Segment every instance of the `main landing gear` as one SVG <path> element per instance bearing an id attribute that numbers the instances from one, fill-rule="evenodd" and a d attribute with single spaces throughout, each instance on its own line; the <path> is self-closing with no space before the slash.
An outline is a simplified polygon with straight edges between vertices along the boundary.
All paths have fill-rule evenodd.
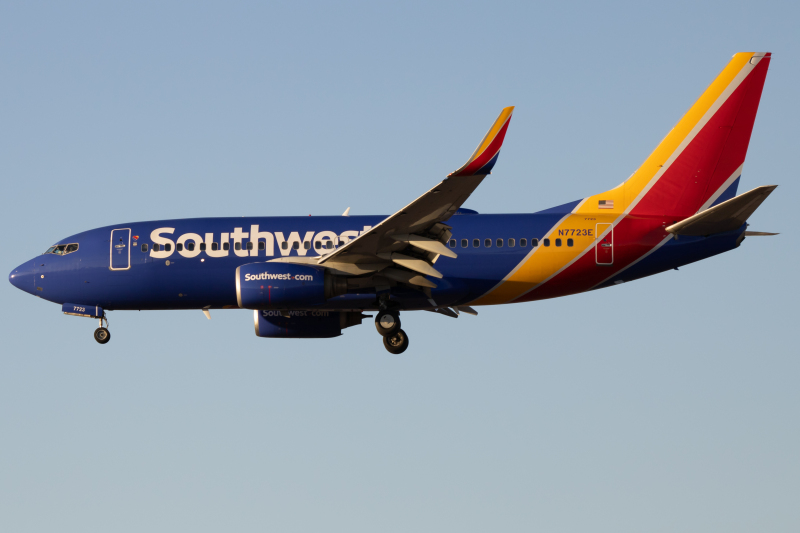
<path id="1" fill-rule="evenodd" d="M 103 344 L 108 343 L 111 337 L 110 333 L 108 329 L 108 321 L 104 313 L 104 317 L 100 318 L 100 326 L 94 332 L 94 338 L 98 343 Z M 106 327 L 103 326 L 104 320 Z"/>
<path id="2" fill-rule="evenodd" d="M 400 327 L 400 322 L 399 313 L 395 310 L 382 310 L 376 316 L 375 323 L 377 331 L 383 336 L 383 343 L 386 350 L 393 354 L 401 354 L 408 348 L 409 342 L 408 336 Z"/>

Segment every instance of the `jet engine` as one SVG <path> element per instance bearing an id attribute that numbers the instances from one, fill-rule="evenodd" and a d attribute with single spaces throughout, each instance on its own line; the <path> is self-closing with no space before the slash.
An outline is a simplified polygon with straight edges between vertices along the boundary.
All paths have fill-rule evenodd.
<path id="1" fill-rule="evenodd" d="M 360 324 L 364 315 L 358 312 L 339 312 L 318 310 L 310 311 L 295 311 L 255 310 L 254 315 L 255 334 L 260 337 L 281 338 L 329 338 L 341 335 L 341 329 Z"/>
<path id="2" fill-rule="evenodd" d="M 236 270 L 236 290 L 238 305 L 242 308 L 258 310 L 269 309 L 301 309 L 322 304 L 328 299 L 347 292 L 347 282 L 345 278 L 331 274 L 321 267 L 283 263 L 260 262 L 241 265 Z"/>

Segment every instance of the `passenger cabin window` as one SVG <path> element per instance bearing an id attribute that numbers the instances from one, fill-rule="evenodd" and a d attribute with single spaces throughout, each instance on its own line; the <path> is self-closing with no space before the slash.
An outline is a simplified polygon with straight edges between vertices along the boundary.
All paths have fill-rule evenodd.
<path id="1" fill-rule="evenodd" d="M 172 244 L 170 243 L 168 243 L 164 245 L 165 251 L 169 252 L 172 251 Z"/>
<path id="2" fill-rule="evenodd" d="M 508 246 L 511 247 L 515 247 L 515 239 L 513 238 L 509 238 L 508 241 Z"/>
<path id="3" fill-rule="evenodd" d="M 567 239 L 567 245 L 568 247 L 572 247 L 574 244 L 574 240 L 572 238 L 568 238 L 570 239 Z"/>
<path id="4" fill-rule="evenodd" d="M 473 247 L 476 248 L 480 247 L 480 240 L 478 239 L 474 239 L 473 242 Z"/>
<path id="5" fill-rule="evenodd" d="M 539 243 L 539 241 L 537 238 L 533 238 L 532 240 L 531 238 L 531 243 L 532 247 L 537 247 Z"/>
<path id="6" fill-rule="evenodd" d="M 558 239 L 555 239 L 555 243 L 556 247 L 561 247 L 562 245 L 562 240 L 560 238 L 556 238 Z"/>
<path id="7" fill-rule="evenodd" d="M 546 238 L 546 239 L 543 240 L 543 243 L 545 247 L 549 247 L 550 245 L 550 240 Z"/>
<path id="8" fill-rule="evenodd" d="M 311 242 L 309 241 L 304 241 L 304 249 L 308 250 L 309 249 L 311 248 Z"/>
<path id="9" fill-rule="evenodd" d="M 252 250 L 253 248 L 253 244 L 252 242 L 248 242 L 247 245 L 247 250 Z"/>
<path id="10" fill-rule="evenodd" d="M 224 244 L 223 242 L 223 250 L 228 251 L 230 247 L 230 246 L 229 242 L 225 242 Z"/>
<path id="11" fill-rule="evenodd" d="M 241 242 L 235 242 L 234 247 L 235 250 L 241 250 Z"/>
<path id="12" fill-rule="evenodd" d="M 492 240 L 488 238 L 484 240 L 484 246 L 488 248 L 490 248 L 492 245 Z"/>
<path id="13" fill-rule="evenodd" d="M 265 250 L 266 243 L 264 242 L 259 242 L 258 245 L 258 250 Z M 252 249 L 252 243 L 248 243 L 248 249 Z"/>
<path id="14" fill-rule="evenodd" d="M 148 245 L 147 243 L 143 243 L 141 246 L 141 251 L 144 252 L 148 252 Z M 180 246 L 179 244 L 178 246 Z"/>
<path id="15" fill-rule="evenodd" d="M 319 241 L 315 241 L 314 247 L 318 250 L 322 248 L 322 243 Z"/>
<path id="16" fill-rule="evenodd" d="M 211 245 L 211 250 L 213 251 L 217 251 L 219 246 L 218 243 L 214 242 L 212 242 Z"/>
<path id="17" fill-rule="evenodd" d="M 186 249 L 189 251 L 194 251 L 195 247 L 195 243 L 194 242 L 190 242 L 186 244 Z"/>
<path id="18" fill-rule="evenodd" d="M 521 238 L 520 241 L 520 247 L 524 247 L 523 248 L 527 247 L 527 239 L 523 238 Z"/>
<path id="19" fill-rule="evenodd" d="M 155 252 L 159 252 L 160 250 L 160 245 L 158 244 L 153 244 L 153 251 Z"/>
<path id="20" fill-rule="evenodd" d="M 449 242 L 449 247 L 452 248 L 456 248 L 456 244 L 457 244 L 455 239 L 450 239 Z"/>
<path id="21" fill-rule="evenodd" d="M 176 250 L 179 252 L 183 251 L 184 246 L 183 245 L 182 243 L 177 243 L 176 246 Z"/>
<path id="22" fill-rule="evenodd" d="M 205 242 L 201 242 L 200 245 L 200 251 L 205 251 L 206 249 L 206 244 Z"/>
<path id="23" fill-rule="evenodd" d="M 299 249 L 299 244 L 298 242 L 294 242 L 293 244 L 292 242 L 292 249 L 297 250 Z"/>
<path id="24" fill-rule="evenodd" d="M 504 241 L 502 238 L 498 238 L 497 240 L 496 238 L 496 245 L 498 248 L 503 247 L 504 243 Z"/>
<path id="25" fill-rule="evenodd" d="M 461 239 L 461 248 L 467 248 L 468 246 L 468 239 Z"/>
<path id="26" fill-rule="evenodd" d="M 334 244 L 332 240 L 328 240 L 326 243 L 326 248 L 328 249 L 332 249 L 334 248 Z"/>

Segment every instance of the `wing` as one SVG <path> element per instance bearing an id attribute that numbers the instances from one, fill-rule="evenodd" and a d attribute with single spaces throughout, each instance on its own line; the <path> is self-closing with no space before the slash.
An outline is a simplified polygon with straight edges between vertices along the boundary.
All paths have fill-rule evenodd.
<path id="1" fill-rule="evenodd" d="M 365 233 L 318 260 L 318 264 L 344 272 L 355 267 L 356 271 L 364 270 L 373 272 L 381 270 L 381 274 L 394 281 L 424 287 L 435 287 L 434 283 L 423 276 L 442 278 L 441 274 L 433 266 L 440 255 L 455 258 L 456 254 L 444 244 L 451 238 L 450 227 L 444 224 L 459 208 L 489 173 L 496 162 L 514 107 L 506 107 L 501 113 L 483 140 L 467 162 L 430 190 Z"/>

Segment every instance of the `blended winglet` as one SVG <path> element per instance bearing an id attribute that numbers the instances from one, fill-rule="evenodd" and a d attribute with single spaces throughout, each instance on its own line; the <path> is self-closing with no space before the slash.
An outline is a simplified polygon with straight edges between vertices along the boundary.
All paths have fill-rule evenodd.
<path id="1" fill-rule="evenodd" d="M 514 105 L 503 109 L 499 116 L 482 141 L 469 159 L 462 167 L 448 175 L 448 177 L 483 175 L 489 174 L 496 162 L 506 134 L 506 132 L 514 109 Z"/>

